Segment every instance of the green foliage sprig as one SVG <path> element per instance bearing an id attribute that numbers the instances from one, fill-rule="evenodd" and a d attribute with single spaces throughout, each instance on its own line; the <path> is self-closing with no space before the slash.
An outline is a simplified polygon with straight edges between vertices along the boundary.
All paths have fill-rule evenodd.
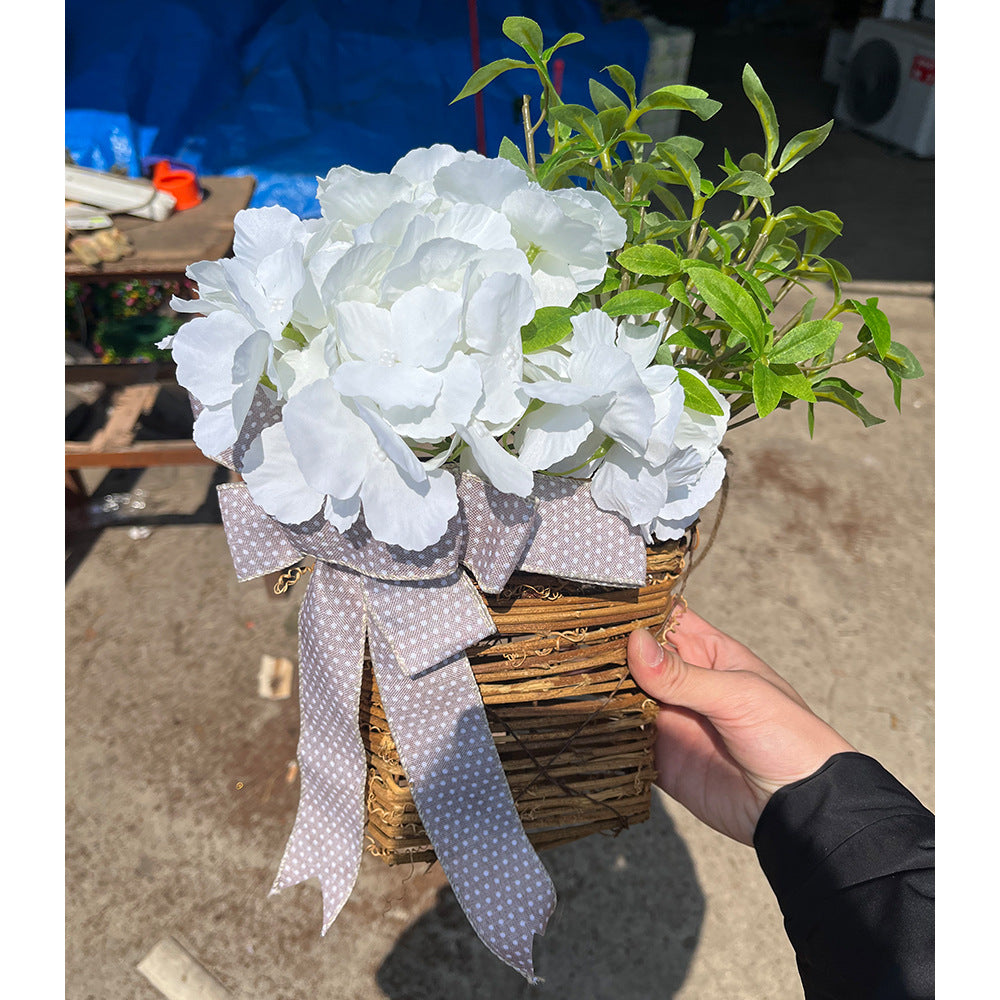
<path id="1" fill-rule="evenodd" d="M 850 410 L 868 426 L 883 422 L 861 405 L 861 392 L 833 371 L 840 366 L 863 358 L 880 365 L 892 383 L 895 407 L 900 409 L 902 381 L 922 376 L 922 367 L 909 349 L 892 339 L 891 324 L 874 297 L 862 301 L 843 297 L 842 285 L 852 279 L 844 264 L 826 255 L 827 246 L 842 233 L 842 222 L 834 212 L 793 207 L 772 211 L 773 182 L 824 143 L 834 122 L 798 133 L 781 147 L 778 120 L 772 100 L 749 63 L 742 73 L 743 90 L 759 117 L 763 133 L 763 153 L 750 152 L 735 161 L 727 147 L 717 180 L 708 179 L 697 162 L 704 143 L 682 134 L 657 143 L 642 128 L 642 119 L 653 111 L 678 110 L 709 120 L 722 106 L 701 89 L 686 85 L 665 86 L 640 99 L 633 74 L 617 64 L 605 67 L 611 85 L 589 80 L 591 107 L 563 102 L 552 81 L 548 66 L 555 52 L 584 38 L 571 32 L 546 48 L 539 25 L 527 17 L 507 17 L 503 34 L 522 49 L 527 59 L 501 58 L 476 70 L 453 102 L 476 94 L 505 71 L 533 69 L 541 85 L 536 119 L 527 93 L 522 102 L 525 153 L 507 136 L 498 151 L 547 190 L 581 183 L 606 195 L 627 224 L 626 243 L 612 258 L 603 283 L 568 306 L 542 308 L 521 333 L 526 354 L 549 347 L 569 335 L 571 315 L 596 305 L 611 316 L 668 323 L 655 361 L 677 366 L 688 406 L 701 412 L 721 414 L 718 403 L 687 370 L 699 371 L 729 402 L 736 425 L 806 401 L 811 435 L 816 402 L 830 402 Z M 821 316 L 815 316 L 815 295 L 777 328 L 773 312 L 792 289 L 829 282 L 835 301 Z M 857 314 L 862 321 L 855 346 L 840 354 L 841 314 Z M 536 137 L 544 124 L 549 140 L 547 152 L 539 152 Z M 712 224 L 708 211 L 719 210 Z"/>

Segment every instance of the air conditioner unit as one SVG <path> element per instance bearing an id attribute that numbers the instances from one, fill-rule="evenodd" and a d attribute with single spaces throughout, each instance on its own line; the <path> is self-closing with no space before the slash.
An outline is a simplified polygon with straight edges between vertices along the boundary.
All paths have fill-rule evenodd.
<path id="1" fill-rule="evenodd" d="M 934 23 L 867 18 L 858 22 L 845 63 L 835 106 L 835 118 L 849 127 L 921 157 L 934 157 Z"/>

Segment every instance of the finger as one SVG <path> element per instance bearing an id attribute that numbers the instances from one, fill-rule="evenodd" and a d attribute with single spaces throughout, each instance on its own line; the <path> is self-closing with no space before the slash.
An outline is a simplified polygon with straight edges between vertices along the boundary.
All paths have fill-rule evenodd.
<path id="1" fill-rule="evenodd" d="M 627 661 L 633 676 L 640 687 L 661 703 L 690 709 L 701 714 L 713 722 L 727 720 L 745 711 L 747 698 L 741 694 L 750 678 L 757 682 L 763 679 L 749 671 L 719 670 L 702 667 L 686 662 L 676 650 L 662 647 L 647 629 L 637 629 L 630 636 L 627 648 Z M 771 692 L 775 698 L 784 699 L 784 695 L 768 683 L 761 683 L 762 697 L 767 698 Z"/>
<path id="2" fill-rule="evenodd" d="M 720 630 L 688 608 L 682 611 L 676 620 L 676 628 L 667 637 L 686 660 L 700 666 L 721 670 L 747 670 L 757 674 L 776 687 L 802 707 L 809 708 L 804 698 L 784 678 L 746 646 Z"/>

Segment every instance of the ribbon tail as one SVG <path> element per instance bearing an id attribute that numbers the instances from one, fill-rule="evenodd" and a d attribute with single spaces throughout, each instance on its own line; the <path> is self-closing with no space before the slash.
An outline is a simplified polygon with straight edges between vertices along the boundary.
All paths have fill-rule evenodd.
<path id="1" fill-rule="evenodd" d="M 299 615 L 300 664 L 300 733 L 297 755 L 301 784 L 296 818 L 270 894 L 317 876 L 321 883 L 323 906 L 323 935 L 330 928 L 355 886 L 362 856 L 365 813 L 366 756 L 357 723 L 362 681 L 366 615 L 359 579 L 318 561 Z"/>
<path id="2" fill-rule="evenodd" d="M 541 981 L 534 975 L 532 951 L 534 935 L 543 933 L 556 904 L 555 888 L 523 829 L 486 717 L 484 706 L 469 663 L 463 652 L 412 679 L 401 667 L 376 620 L 369 620 L 369 644 L 381 700 L 421 819 L 459 903 L 481 941 L 501 960 L 519 972 L 533 985 Z"/>

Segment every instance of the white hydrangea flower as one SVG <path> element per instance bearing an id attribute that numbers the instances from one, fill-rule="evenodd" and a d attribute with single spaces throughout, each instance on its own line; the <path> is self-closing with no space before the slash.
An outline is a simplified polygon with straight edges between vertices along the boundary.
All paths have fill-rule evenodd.
<path id="1" fill-rule="evenodd" d="M 655 404 L 629 353 L 616 344 L 617 329 L 613 320 L 600 310 L 592 310 L 572 317 L 572 335 L 556 347 L 530 356 L 522 388 L 530 397 L 544 404 L 529 411 L 519 423 L 515 439 L 520 460 L 534 470 L 564 473 L 588 464 L 590 457 L 607 437 L 635 457 L 645 451 L 655 419 Z"/>
<path id="2" fill-rule="evenodd" d="M 256 390 L 265 384 L 282 416 L 247 447 L 243 472 L 251 493 L 267 512 L 295 524 L 321 513 L 336 527 L 346 529 L 362 515 L 376 539 L 413 549 L 423 548 L 440 538 L 457 509 L 454 476 L 443 468 L 448 461 L 476 471 L 503 492 L 526 496 L 533 486 L 533 472 L 574 456 L 590 433 L 608 438 L 633 459 L 643 454 L 662 415 L 639 374 L 652 360 L 653 335 L 634 330 L 615 344 L 614 326 L 606 316 L 576 319 L 572 345 L 538 358 L 526 373 L 519 332 L 541 305 L 564 305 L 602 281 L 610 253 L 625 241 L 625 223 L 601 194 L 574 189 L 547 192 L 509 162 L 438 145 L 408 153 L 385 175 L 342 166 L 317 179 L 322 218 L 305 222 L 280 207 L 239 212 L 232 258 L 192 265 L 187 274 L 199 284 L 199 300 L 172 302 L 176 310 L 198 314 L 171 338 L 179 379 L 203 405 L 195 426 L 195 440 L 208 454 L 219 455 L 236 442 Z M 511 432 L 516 428 L 528 458 L 511 448 Z M 524 417 L 532 398 L 544 405 Z"/>
<path id="3" fill-rule="evenodd" d="M 282 207 L 239 211 L 234 221 L 234 256 L 217 261 L 203 261 L 189 266 L 186 274 L 199 284 L 199 299 L 187 300 L 174 297 L 170 304 L 176 312 L 202 314 L 183 325 L 170 340 L 178 380 L 204 405 L 194 425 L 194 440 L 207 455 L 219 455 L 235 443 L 261 375 L 271 367 L 295 312 L 296 300 L 307 281 L 304 249 L 313 227 Z"/>
<path id="4" fill-rule="evenodd" d="M 704 383 L 723 411 L 721 415 L 711 415 L 684 408 L 679 420 L 667 464 L 670 486 L 666 502 L 646 530 L 647 541 L 655 538 L 662 541 L 680 538 L 697 519 L 704 507 L 715 497 L 725 477 L 726 460 L 719 448 L 727 427 L 730 414 L 729 404 L 721 394 L 711 387 L 700 373 L 690 371 L 694 376 Z"/>

